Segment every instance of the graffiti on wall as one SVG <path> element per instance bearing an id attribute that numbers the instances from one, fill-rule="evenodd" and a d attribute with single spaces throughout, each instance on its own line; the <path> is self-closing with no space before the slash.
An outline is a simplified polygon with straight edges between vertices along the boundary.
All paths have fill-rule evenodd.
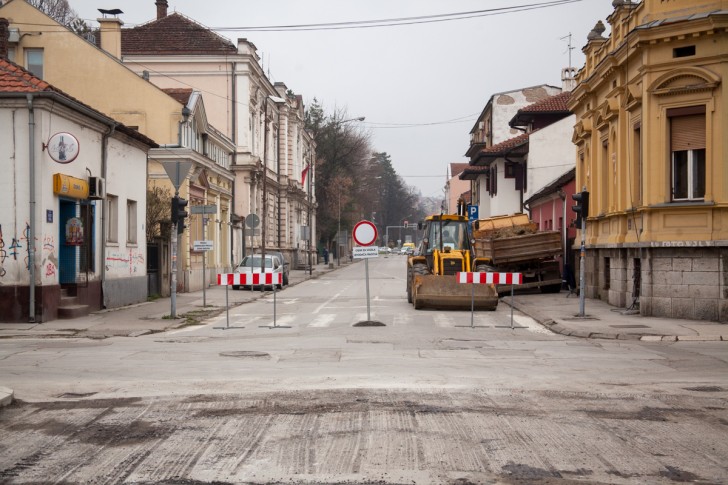
<path id="1" fill-rule="evenodd" d="M 145 256 L 140 250 L 131 248 L 127 251 L 107 251 L 107 255 L 105 259 L 105 267 L 107 272 L 118 273 L 127 273 L 131 275 L 138 273 L 143 273 L 146 267 Z"/>
<path id="2" fill-rule="evenodd" d="M 35 244 L 30 245 L 30 227 L 27 221 L 25 227 L 20 237 L 14 236 L 6 239 L 0 223 L 0 278 L 6 276 L 7 272 L 6 265 L 21 260 L 25 269 L 29 271 L 30 267 L 30 255 L 31 247 L 36 251 Z M 55 246 L 53 236 L 44 236 L 43 245 L 43 261 L 40 267 L 45 267 L 47 275 L 49 271 L 47 266 L 49 263 L 54 265 L 53 273 L 57 267 L 57 260 L 55 254 Z M 39 240 L 35 237 L 35 241 Z"/>
<path id="3" fill-rule="evenodd" d="M 53 236 L 47 234 L 43 236 L 42 255 L 42 265 L 45 269 L 45 278 L 52 278 L 55 282 L 58 266 L 58 261 L 55 252 L 55 241 Z"/>

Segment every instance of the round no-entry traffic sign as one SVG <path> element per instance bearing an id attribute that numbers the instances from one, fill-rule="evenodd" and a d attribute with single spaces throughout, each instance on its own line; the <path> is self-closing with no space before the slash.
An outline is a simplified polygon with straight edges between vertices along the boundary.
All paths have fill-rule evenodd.
<path id="1" fill-rule="evenodd" d="M 353 230 L 353 238 L 356 243 L 361 246 L 371 246 L 377 239 L 378 235 L 376 226 L 370 221 L 363 220 L 356 224 Z"/>

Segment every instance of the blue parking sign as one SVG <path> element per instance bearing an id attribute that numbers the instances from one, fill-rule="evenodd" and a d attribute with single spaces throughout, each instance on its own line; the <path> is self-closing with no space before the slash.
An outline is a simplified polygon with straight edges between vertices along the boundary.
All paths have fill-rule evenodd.
<path id="1" fill-rule="evenodd" d="M 468 205 L 468 217 L 469 221 L 473 221 L 478 219 L 478 205 Z"/>

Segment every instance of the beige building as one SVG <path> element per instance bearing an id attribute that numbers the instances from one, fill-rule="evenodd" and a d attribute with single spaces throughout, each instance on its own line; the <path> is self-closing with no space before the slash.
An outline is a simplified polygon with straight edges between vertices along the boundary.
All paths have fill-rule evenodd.
<path id="1" fill-rule="evenodd" d="M 604 38 L 605 26 L 599 21 L 583 49 L 587 61 L 577 76 L 569 106 L 577 117 L 572 141 L 576 144 L 576 185 L 591 192 L 586 233 L 586 294 L 621 307 L 637 305 L 643 315 L 728 321 L 728 194 L 727 111 L 724 79 L 728 76 L 728 0 L 644 0 L 638 4 L 625 0 L 613 0 L 614 12 L 607 18 L 612 33 Z"/>
<path id="2" fill-rule="evenodd" d="M 174 194 L 174 190 L 160 162 L 188 161 L 193 167 L 179 189 L 180 196 L 191 200 L 191 204 L 214 205 L 218 208 L 208 219 L 206 233 L 215 243 L 214 249 L 207 252 L 208 282 L 215 281 L 215 273 L 230 271 L 232 265 L 231 246 L 233 175 L 230 167 L 233 153 L 232 142 L 222 133 L 211 126 L 199 92 L 166 92 L 124 66 L 119 59 L 122 20 L 115 18 L 98 18 L 101 28 L 98 39 L 83 39 L 22 0 L 11 0 L 0 8 L 0 16 L 10 20 L 9 57 L 67 93 L 158 142 L 161 147 L 150 152 L 148 171 L 150 187 L 161 184 Z M 193 251 L 192 243 L 201 232 L 201 218 L 191 218 L 186 231 L 181 236 L 178 264 L 177 291 L 188 291 L 202 289 L 202 254 Z M 169 294 L 169 246 L 163 243 L 159 256 L 161 280 L 155 286 L 164 295 Z M 163 241 L 168 240 L 170 226 L 165 226 Z"/>
<path id="3" fill-rule="evenodd" d="M 282 83 L 272 83 L 264 73 L 255 45 L 247 39 L 238 39 L 236 44 L 178 12 L 168 13 L 168 0 L 145 0 L 157 6 L 157 18 L 134 28 L 122 29 L 119 43 L 122 62 L 140 76 L 163 88 L 192 88 L 204 93 L 209 121 L 233 141 L 235 147 L 231 167 L 235 175 L 233 217 L 237 222 L 232 249 L 236 261 L 246 252 L 260 251 L 262 247 L 283 252 L 294 267 L 308 264 L 308 258 L 315 254 L 315 241 L 309 246 L 308 233 L 315 234 L 315 145 L 311 134 L 305 129 L 303 100 Z M 248 216 L 260 222 L 256 228 L 245 227 L 241 220 Z"/>

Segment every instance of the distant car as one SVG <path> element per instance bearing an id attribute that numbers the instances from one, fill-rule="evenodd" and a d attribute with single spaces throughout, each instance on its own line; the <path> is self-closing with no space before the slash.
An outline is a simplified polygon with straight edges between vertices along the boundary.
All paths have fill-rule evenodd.
<path id="1" fill-rule="evenodd" d="M 286 261 L 285 257 L 282 252 L 276 251 L 266 251 L 266 255 L 271 254 L 269 255 L 278 256 L 279 260 L 283 265 L 283 274 L 282 278 L 284 287 L 289 284 L 289 280 L 290 264 Z"/>
<path id="2" fill-rule="evenodd" d="M 261 265 L 263 261 L 260 254 L 256 254 L 254 255 L 246 256 L 239 265 L 235 268 L 234 272 L 241 274 L 261 274 Z M 279 257 L 271 254 L 265 254 L 264 268 L 265 272 L 279 273 L 283 273 L 284 266 L 280 261 Z M 233 285 L 233 291 L 241 288 L 248 288 L 261 287 L 261 285 Z M 275 286 L 282 288 L 283 284 Z"/>

